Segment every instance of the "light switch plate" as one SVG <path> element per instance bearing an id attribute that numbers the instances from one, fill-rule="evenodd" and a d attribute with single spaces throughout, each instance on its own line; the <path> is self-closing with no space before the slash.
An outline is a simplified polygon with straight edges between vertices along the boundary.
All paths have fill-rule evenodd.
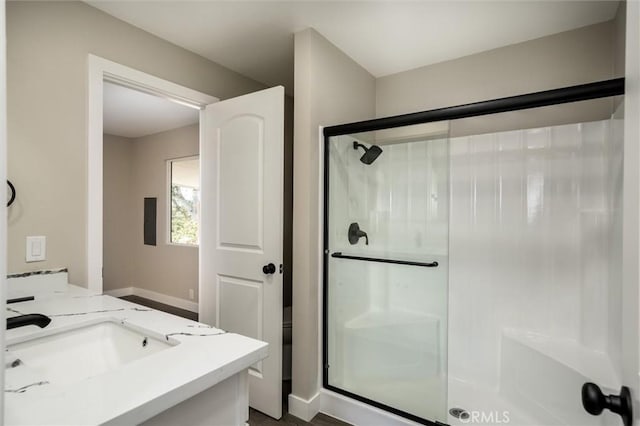
<path id="1" fill-rule="evenodd" d="M 31 262 L 42 261 L 46 260 L 46 236 L 26 236 L 26 262 Z"/>

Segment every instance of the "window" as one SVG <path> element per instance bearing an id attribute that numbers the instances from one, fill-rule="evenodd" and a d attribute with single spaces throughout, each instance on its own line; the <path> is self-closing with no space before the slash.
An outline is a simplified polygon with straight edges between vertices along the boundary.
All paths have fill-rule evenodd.
<path id="1" fill-rule="evenodd" d="M 169 244 L 198 245 L 199 239 L 200 197 L 200 188 L 199 157 L 192 157 L 169 160 L 168 167 L 170 187 L 169 226 Z"/>

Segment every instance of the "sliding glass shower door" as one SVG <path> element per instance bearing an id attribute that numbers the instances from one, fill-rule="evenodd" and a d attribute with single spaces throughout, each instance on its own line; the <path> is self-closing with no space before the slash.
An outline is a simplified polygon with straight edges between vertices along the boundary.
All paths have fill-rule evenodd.
<path id="1" fill-rule="evenodd" d="M 626 235 L 623 231 L 625 158 L 623 79 L 617 79 L 325 128 L 324 307 L 324 388 L 425 424 L 504 424 L 545 426 L 633 424 L 633 393 L 638 387 L 637 322 L 626 320 L 637 315 L 637 283 L 623 278 Z"/>
<path id="2" fill-rule="evenodd" d="M 414 419 L 447 422 L 447 339 L 449 159 L 448 128 L 447 123 L 429 123 L 361 134 L 333 136 L 326 140 L 325 191 L 325 358 L 324 381 L 327 388 Z"/>

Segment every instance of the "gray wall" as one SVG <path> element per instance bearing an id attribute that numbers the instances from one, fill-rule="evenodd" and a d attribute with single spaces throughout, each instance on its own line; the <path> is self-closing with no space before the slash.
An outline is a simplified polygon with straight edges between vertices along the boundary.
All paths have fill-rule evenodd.
<path id="1" fill-rule="evenodd" d="M 103 154 L 103 282 L 104 290 L 134 286 L 132 274 L 135 260 L 133 253 L 134 239 L 135 218 L 132 211 L 133 198 L 132 182 L 133 160 L 133 139 L 106 134 L 102 136 L 104 145 Z"/>
<path id="2" fill-rule="evenodd" d="M 7 250 L 6 244 L 7 238 L 7 210 L 4 208 L 0 214 L 0 240 L 4 245 L 0 250 L 0 300 L 6 300 L 6 293 L 7 258 L 6 254 Z M 7 144 L 6 135 L 6 96 L 0 94 L 0 182 L 6 181 L 6 148 Z M 6 93 L 6 43 L 0 44 L 0 78 L 0 93 Z M 5 8 L 5 2 L 0 3 L 0 34 L 5 34 L 6 21 Z M 5 341 L 5 336 L 4 332 L 0 332 L 0 362 L 4 365 Z M 4 418 L 4 397 L 0 402 L 0 418 Z M 0 314 L 0 323 L 5 324 L 6 311 Z M 4 370 L 0 372 L 0 383 L 4 384 L 5 373 Z M 6 205 L 6 192 L 0 198 L 1 205 Z"/>
<path id="3" fill-rule="evenodd" d="M 621 3 L 615 19 L 605 22 L 424 67 L 376 79 L 376 115 L 381 117 L 468 103 L 615 78 L 624 75 L 624 15 L 625 3 Z M 451 137 L 609 119 L 622 97 L 592 100 L 569 105 L 560 105 L 450 121 L 450 133 Z"/>
<path id="4" fill-rule="evenodd" d="M 320 248 L 319 234 L 321 225 L 319 218 L 319 163 L 321 153 L 318 135 L 320 126 L 373 118 L 375 114 L 375 79 L 365 70 L 315 31 L 310 29 L 295 34 L 295 91 L 294 122 L 294 182 L 293 257 L 293 336 L 292 387 L 294 395 L 305 400 L 311 398 L 321 385 L 318 380 L 318 323 L 319 319 L 318 300 L 320 264 L 319 260 Z"/>
<path id="5" fill-rule="evenodd" d="M 104 144 L 104 241 L 104 291 L 132 286 L 187 300 L 190 289 L 194 291 L 194 302 L 198 301 L 198 248 L 167 244 L 168 238 L 168 228 L 167 207 L 168 203 L 167 160 L 197 155 L 199 151 L 199 128 L 197 124 L 139 138 L 128 139 L 105 135 Z M 157 246 L 143 245 L 143 201 L 145 197 L 157 197 Z"/>
<path id="6" fill-rule="evenodd" d="M 110 16 L 81 2 L 7 2 L 8 152 L 8 175 L 18 189 L 18 199 L 9 211 L 8 250 L 8 271 L 14 272 L 60 266 L 68 266 L 71 283 L 86 285 L 87 135 L 87 55 L 91 53 L 105 58 L 223 99 L 262 89 L 263 85 Z M 47 235 L 47 261 L 27 264 L 23 261 L 26 235 Z"/>
<path id="7" fill-rule="evenodd" d="M 462 104 L 608 79 L 613 77 L 614 51 L 614 26 L 613 21 L 589 26 L 448 61 L 376 79 L 376 115 L 381 117 Z"/>
<path id="8" fill-rule="evenodd" d="M 613 28 L 614 33 L 613 38 L 613 45 L 614 65 L 613 72 L 614 76 L 625 76 L 625 58 L 626 40 L 625 42 L 626 34 L 626 20 L 627 16 L 626 14 L 627 6 L 626 1 L 621 1 L 615 17 L 613 21 Z"/>
<path id="9" fill-rule="evenodd" d="M 168 245 L 167 213 L 168 197 L 166 160 L 197 155 L 199 154 L 199 125 L 193 125 L 135 139 L 133 145 L 133 173 L 132 173 L 134 228 L 135 267 L 133 269 L 133 283 L 138 287 L 183 299 L 189 299 L 189 289 L 194 290 L 197 302 L 198 286 L 198 248 L 172 245 Z M 143 245 L 142 226 L 144 217 L 143 202 L 144 197 L 157 197 L 157 246 Z"/>

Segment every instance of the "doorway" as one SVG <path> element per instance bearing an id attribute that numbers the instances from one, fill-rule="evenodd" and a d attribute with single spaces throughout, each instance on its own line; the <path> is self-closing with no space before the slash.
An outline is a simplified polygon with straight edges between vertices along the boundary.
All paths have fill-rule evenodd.
<path id="1" fill-rule="evenodd" d="M 200 207 L 199 110 L 161 97 L 117 84 L 105 80 L 103 87 L 103 288 L 106 293 L 194 320 L 198 319 L 198 228 Z"/>
<path id="2" fill-rule="evenodd" d="M 103 254 L 103 123 L 104 81 L 166 99 L 179 104 L 197 109 L 202 117 L 202 111 L 207 105 L 218 102 L 217 98 L 168 81 L 94 55 L 89 55 L 88 138 L 88 186 L 87 223 L 88 227 L 87 240 L 87 255 L 88 289 L 98 292 L 103 292 L 102 268 Z"/>

